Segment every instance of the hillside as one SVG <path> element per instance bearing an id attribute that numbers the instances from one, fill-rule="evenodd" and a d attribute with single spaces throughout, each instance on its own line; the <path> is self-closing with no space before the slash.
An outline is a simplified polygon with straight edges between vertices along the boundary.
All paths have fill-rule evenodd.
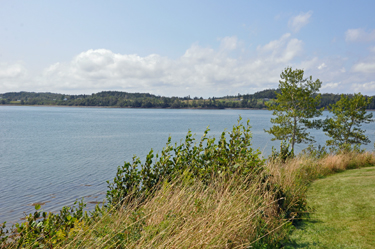
<path id="1" fill-rule="evenodd" d="M 235 108 L 254 108 L 259 109 L 266 108 L 265 102 L 275 100 L 278 90 L 272 89 L 267 89 L 253 94 L 240 94 L 233 96 L 214 97 L 206 99 L 199 97 L 168 97 L 150 94 L 151 93 L 132 93 L 116 91 L 105 91 L 88 95 L 83 94 L 79 95 L 71 95 L 55 93 L 15 92 L 0 94 L 0 105 L 50 105 L 73 106 L 103 106 L 110 107 L 133 108 L 203 108 L 212 109 Z M 322 94 L 322 99 L 319 107 L 326 107 L 330 104 L 336 103 L 340 99 L 340 95 L 336 94 Z M 375 99 L 374 97 L 367 109 L 375 109 Z"/>

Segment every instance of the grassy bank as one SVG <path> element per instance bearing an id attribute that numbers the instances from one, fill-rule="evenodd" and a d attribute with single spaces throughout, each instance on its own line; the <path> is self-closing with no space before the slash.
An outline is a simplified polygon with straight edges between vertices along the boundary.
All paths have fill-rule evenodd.
<path id="1" fill-rule="evenodd" d="M 106 206 L 98 207 L 88 215 L 83 212 L 84 203 L 72 208 L 64 207 L 59 214 L 47 214 L 39 210 L 27 217 L 25 222 L 17 225 L 8 233 L 2 228 L 0 235 L 3 238 L 1 248 L 195 248 L 279 248 L 290 244 L 290 236 L 300 220 L 305 218 L 308 210 L 307 195 L 310 184 L 317 179 L 350 169 L 375 165 L 375 157 L 374 153 L 349 152 L 317 157 L 313 154 L 306 154 L 284 161 L 276 158 L 265 161 L 259 157 L 260 152 L 252 149 L 250 127 L 238 124 L 231 132 L 223 133 L 219 141 L 207 137 L 207 130 L 201 140 L 196 143 L 190 132 L 180 145 L 171 145 L 169 140 L 164 150 L 157 156 L 151 150 L 144 163 L 135 157 L 132 163 L 127 163 L 120 167 L 113 182 L 109 182 Z"/>
<path id="2" fill-rule="evenodd" d="M 375 167 L 347 171 L 327 178 L 315 181 L 309 189 L 307 193 L 308 203 L 311 209 L 309 218 L 300 224 L 291 237 L 293 243 L 290 244 L 290 248 L 375 248 Z"/>
<path id="3" fill-rule="evenodd" d="M 268 178 L 260 178 L 251 180 L 237 176 L 226 177 L 213 179 L 208 187 L 199 181 L 194 181 L 187 175 L 172 183 L 165 182 L 160 190 L 143 204 L 131 202 L 125 206 L 132 206 L 111 216 L 107 216 L 91 227 L 84 228 L 64 243 L 63 248 L 90 247 L 125 246 L 129 248 L 250 248 L 270 248 L 281 247 L 289 244 L 289 236 L 294 229 L 292 224 L 298 224 L 299 218 L 306 219 L 305 213 L 307 209 L 307 195 L 310 183 L 319 178 L 349 169 L 367 166 L 375 163 L 375 155 L 368 153 L 353 153 L 333 155 L 316 160 L 302 156 L 284 163 L 276 162 L 269 162 L 265 165 L 266 169 L 265 174 Z M 335 193 L 336 205 L 340 206 L 347 192 Z M 336 227 L 336 231 L 343 229 L 347 232 L 353 232 L 358 239 L 361 235 L 345 228 L 345 224 Z M 363 193 L 356 198 L 362 198 L 368 189 L 357 186 L 356 191 Z M 332 246 L 341 239 L 332 234 Z M 323 180 L 335 179 L 338 175 L 334 175 Z M 358 221 L 356 229 L 364 229 Z M 368 221 L 360 219 L 365 228 Z M 361 207 L 365 209 L 367 204 L 363 202 Z M 371 237 L 371 231 L 367 230 L 366 234 Z M 369 209 L 367 215 L 373 214 Z M 340 219 L 334 216 L 330 219 Z M 293 239 L 297 232 L 293 232 Z M 341 210 L 341 214 L 347 210 Z M 362 214 L 361 218 L 367 217 Z"/>

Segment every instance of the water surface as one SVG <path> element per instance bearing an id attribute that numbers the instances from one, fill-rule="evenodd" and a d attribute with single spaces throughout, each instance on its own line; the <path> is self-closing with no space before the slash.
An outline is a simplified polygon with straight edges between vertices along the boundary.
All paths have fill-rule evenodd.
<path id="1" fill-rule="evenodd" d="M 45 202 L 43 209 L 47 211 L 56 211 L 65 205 L 71 205 L 76 199 L 84 197 L 87 202 L 101 201 L 105 198 L 106 180 L 113 180 L 118 165 L 123 165 L 124 161 L 131 161 L 133 155 L 140 156 L 143 160 L 152 147 L 156 151 L 160 151 L 165 145 L 170 134 L 174 142 L 178 142 L 184 138 L 189 129 L 200 138 L 208 125 L 211 130 L 208 135 L 219 136 L 224 129 L 230 130 L 237 121 L 240 114 L 245 121 L 249 119 L 252 126 L 253 140 L 253 148 L 259 148 L 265 156 L 270 153 L 272 146 L 279 146 L 279 142 L 271 142 L 271 136 L 265 133 L 262 129 L 268 129 L 270 125 L 271 112 L 264 110 L 217 110 L 131 109 L 55 107 L 0 106 L 0 221 L 17 222 L 26 213 L 32 212 L 34 208 L 31 204 L 38 202 Z M 326 138 L 322 131 L 311 131 L 318 143 L 323 144 Z M 366 125 L 367 135 L 374 141 L 374 129 L 372 125 Z M 372 149 L 373 145 L 368 145 L 367 149 Z M 298 146 L 297 150 L 307 146 Z"/>

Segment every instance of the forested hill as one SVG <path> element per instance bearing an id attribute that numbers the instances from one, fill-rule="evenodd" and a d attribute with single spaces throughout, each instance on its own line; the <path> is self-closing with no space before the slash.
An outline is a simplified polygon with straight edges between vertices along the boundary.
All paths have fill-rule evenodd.
<path id="1" fill-rule="evenodd" d="M 251 94 L 238 95 L 232 96 L 214 97 L 206 99 L 188 96 L 184 97 L 169 97 L 159 96 L 147 93 L 132 93 L 116 91 L 105 91 L 89 95 L 70 95 L 53 93 L 17 92 L 12 92 L 0 94 L 0 105 L 51 105 L 74 106 L 99 106 L 118 107 L 141 108 L 209 108 L 213 109 L 232 108 L 255 108 L 259 109 L 266 108 L 265 102 L 272 101 L 276 98 L 276 92 L 280 90 L 271 89 L 267 89 L 262 91 Z M 326 107 L 330 104 L 334 103 L 340 99 L 340 94 L 322 94 L 322 98 L 320 107 Z M 375 98 L 373 98 L 371 104 L 366 108 L 371 109 L 375 109 Z"/>

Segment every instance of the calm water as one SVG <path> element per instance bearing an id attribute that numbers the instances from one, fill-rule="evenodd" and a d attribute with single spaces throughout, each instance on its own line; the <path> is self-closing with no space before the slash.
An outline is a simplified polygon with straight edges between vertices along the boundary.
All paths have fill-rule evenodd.
<path id="1" fill-rule="evenodd" d="M 240 114 L 244 120 L 249 119 L 252 126 L 253 140 L 253 148 L 259 148 L 265 156 L 270 153 L 272 146 L 279 146 L 279 142 L 270 142 L 271 136 L 265 133 L 262 129 L 268 129 L 270 125 L 271 112 L 263 110 L 191 110 L 135 109 L 75 108 L 61 107 L 20 107 L 0 106 L 0 221 L 17 222 L 26 213 L 33 212 L 34 208 L 31 204 L 37 202 L 45 202 L 42 210 L 51 211 L 56 211 L 65 205 L 72 205 L 76 199 L 85 197 L 86 202 L 101 201 L 105 198 L 106 180 L 112 180 L 115 175 L 117 167 L 127 161 L 135 154 L 143 159 L 150 150 L 159 151 L 165 146 L 168 136 L 171 135 L 173 141 L 180 141 L 186 134 L 189 128 L 199 139 L 206 127 L 210 126 L 210 136 L 218 136 L 225 128 L 229 130 L 235 123 Z M 323 144 L 326 139 L 322 131 L 312 131 L 318 143 Z M 367 134 L 373 142 L 375 129 L 373 125 L 366 125 Z M 365 148 L 372 150 L 374 146 L 370 144 Z"/>

